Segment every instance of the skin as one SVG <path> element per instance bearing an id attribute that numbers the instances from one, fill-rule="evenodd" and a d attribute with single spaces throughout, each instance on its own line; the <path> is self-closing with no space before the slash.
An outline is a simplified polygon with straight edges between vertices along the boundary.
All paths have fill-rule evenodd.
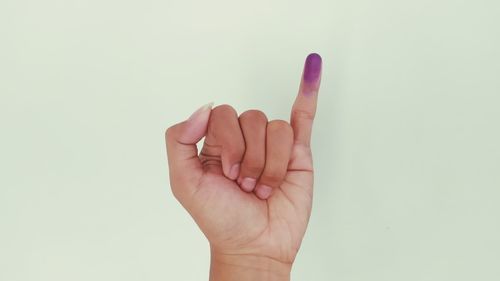
<path id="1" fill-rule="evenodd" d="M 230 105 L 220 105 L 214 108 L 209 104 L 196 111 L 188 120 L 178 123 L 167 129 L 166 138 L 170 180 L 173 194 L 190 214 L 208 239 L 211 251 L 210 281 L 249 280 L 289 280 L 291 268 L 301 244 L 311 213 L 313 190 L 313 164 L 310 143 L 313 120 L 316 112 L 317 96 L 321 79 L 321 56 L 310 53 L 305 62 L 298 94 L 292 107 L 290 121 L 278 120 L 269 121 L 264 113 L 258 110 L 246 111 L 239 115 Z M 205 136 L 203 147 L 199 154 L 196 144 Z"/>

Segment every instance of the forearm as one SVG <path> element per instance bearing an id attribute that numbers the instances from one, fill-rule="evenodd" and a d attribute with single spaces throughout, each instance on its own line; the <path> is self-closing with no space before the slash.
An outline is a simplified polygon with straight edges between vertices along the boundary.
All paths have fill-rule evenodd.
<path id="1" fill-rule="evenodd" d="M 265 257 L 260 257 L 248 255 L 228 255 L 216 253 L 212 251 L 211 256 L 210 281 L 253 281 L 257 280 L 262 281 L 289 281 L 290 279 L 291 264 L 283 263 L 273 259 Z"/>

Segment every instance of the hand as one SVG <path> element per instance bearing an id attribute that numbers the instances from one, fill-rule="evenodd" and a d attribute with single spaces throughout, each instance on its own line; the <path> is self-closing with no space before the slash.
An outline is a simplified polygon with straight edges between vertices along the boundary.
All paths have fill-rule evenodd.
<path id="1" fill-rule="evenodd" d="M 288 280 L 291 267 L 298 251 L 310 217 L 313 189 L 313 166 L 310 142 L 312 128 L 321 76 L 321 56 L 311 53 L 306 60 L 298 94 L 292 108 L 290 123 L 280 120 L 268 121 L 264 113 L 257 110 L 249 110 L 239 116 L 230 105 L 220 105 L 211 110 L 211 105 L 203 106 L 187 120 L 170 127 L 166 133 L 166 139 L 171 187 L 175 196 L 195 220 L 209 241 L 212 254 L 211 280 Z M 200 155 L 196 145 L 204 136 L 205 140 Z"/>

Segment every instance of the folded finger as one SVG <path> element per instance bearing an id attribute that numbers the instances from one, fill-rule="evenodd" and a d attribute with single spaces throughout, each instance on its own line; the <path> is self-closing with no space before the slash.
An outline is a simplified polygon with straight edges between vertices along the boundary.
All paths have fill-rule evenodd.
<path id="1" fill-rule="evenodd" d="M 240 127 L 236 111 L 230 105 L 221 105 L 212 109 L 208 125 L 207 134 L 201 153 L 204 158 L 206 163 L 211 160 L 213 160 L 211 164 L 217 163 L 219 158 L 223 169 L 222 170 L 225 176 L 233 180 L 237 179 L 240 169 L 240 165 L 245 149 L 245 142 Z"/>
<path id="2" fill-rule="evenodd" d="M 257 180 L 260 176 L 264 168 L 266 153 L 266 136 L 267 118 L 263 112 L 256 110 L 248 110 L 240 115 L 239 119 L 240 125 L 245 141 L 245 153 L 242 160 L 241 171 L 239 177 L 238 182 L 243 190 L 249 192 L 253 191 Z"/>
<path id="3" fill-rule="evenodd" d="M 286 175 L 292 147 L 293 143 L 293 131 L 288 122 L 280 120 L 274 120 L 268 123 L 266 133 L 266 160 L 264 169 L 256 187 L 255 192 L 258 197 L 262 199 L 266 199 L 270 197 L 273 190 L 280 187 L 283 180 Z"/>

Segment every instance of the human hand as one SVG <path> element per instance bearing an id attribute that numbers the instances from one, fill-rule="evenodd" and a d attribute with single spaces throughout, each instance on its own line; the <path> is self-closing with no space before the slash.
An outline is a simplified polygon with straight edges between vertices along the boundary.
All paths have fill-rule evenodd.
<path id="1" fill-rule="evenodd" d="M 173 193 L 194 219 L 209 241 L 211 250 L 211 280 L 288 280 L 292 264 L 298 251 L 310 217 L 313 189 L 313 165 L 310 144 L 311 134 L 321 76 L 321 56 L 311 53 L 306 60 L 298 94 L 292 108 L 290 122 L 279 120 L 268 121 L 263 112 L 250 109 L 239 116 L 230 105 L 220 105 L 211 110 L 211 104 L 200 108 L 190 118 L 167 129 L 166 138 L 170 180 Z M 202 150 L 199 155 L 196 144 L 205 136 Z"/>

